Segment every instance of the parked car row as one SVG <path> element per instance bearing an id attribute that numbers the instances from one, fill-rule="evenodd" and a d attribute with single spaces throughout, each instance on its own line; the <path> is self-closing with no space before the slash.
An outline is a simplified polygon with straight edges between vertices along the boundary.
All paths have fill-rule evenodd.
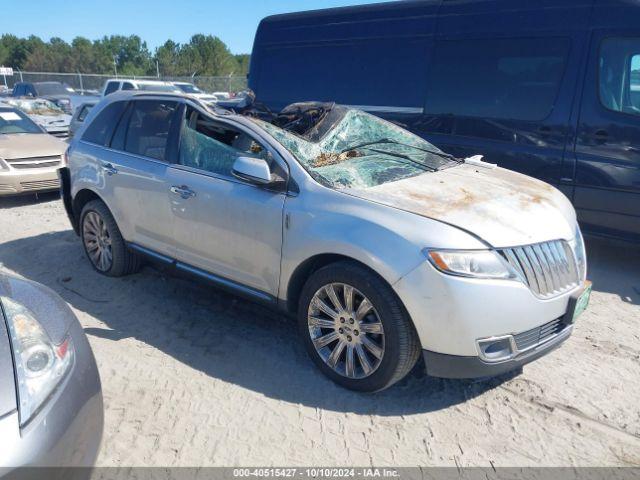
<path id="1" fill-rule="evenodd" d="M 47 81 L 43 82 L 19 82 L 15 84 L 11 96 L 21 98 L 25 97 L 30 98 L 41 98 L 49 100 L 56 104 L 67 114 L 72 114 L 75 109 L 86 97 L 78 93 L 70 86 L 61 82 L 53 81 Z"/>
<path id="2" fill-rule="evenodd" d="M 39 82 L 17 82 L 11 91 L 7 90 L 5 97 L 20 99 L 32 99 L 47 100 L 54 104 L 66 114 L 72 115 L 79 106 L 88 103 L 97 102 L 101 96 L 105 96 L 120 90 L 135 90 L 183 93 L 190 94 L 203 101 L 212 102 L 231 98 L 232 94 L 225 92 L 206 93 L 192 83 L 186 82 L 176 82 L 142 79 L 113 78 L 107 80 L 101 92 L 94 90 L 77 90 L 62 82 L 53 81 Z"/>

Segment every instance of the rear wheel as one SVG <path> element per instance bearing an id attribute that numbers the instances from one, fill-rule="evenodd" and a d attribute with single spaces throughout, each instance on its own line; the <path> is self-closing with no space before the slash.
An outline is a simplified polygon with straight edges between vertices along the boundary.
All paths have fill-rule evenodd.
<path id="1" fill-rule="evenodd" d="M 338 384 L 350 389 L 367 392 L 385 389 L 405 376 L 415 364 L 420 354 L 420 347 L 416 332 L 402 304 L 388 284 L 372 272 L 356 264 L 348 262 L 339 262 L 320 269 L 311 276 L 305 285 L 300 300 L 298 315 L 299 328 L 309 355 L 322 371 Z"/>
<path id="2" fill-rule="evenodd" d="M 140 269 L 140 258 L 128 249 L 123 239 L 115 220 L 106 205 L 101 200 L 94 200 L 87 203 L 82 210 L 80 221 L 80 231 L 85 252 L 92 265 L 98 272 L 108 276 L 116 277 L 134 273 Z"/>

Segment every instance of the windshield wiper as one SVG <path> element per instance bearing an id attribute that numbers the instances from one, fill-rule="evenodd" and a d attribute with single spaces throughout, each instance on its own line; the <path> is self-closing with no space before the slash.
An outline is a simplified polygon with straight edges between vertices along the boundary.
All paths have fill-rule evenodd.
<path id="1" fill-rule="evenodd" d="M 347 151 L 370 146 L 371 145 L 388 143 L 393 144 L 409 147 L 415 149 L 453 161 L 460 163 L 464 161 L 452 155 L 420 147 L 415 145 L 402 143 L 397 141 L 390 138 L 382 138 L 376 140 L 349 147 L 342 150 L 340 153 L 343 153 Z M 389 153 L 388 151 L 383 153 Z"/>
<path id="2" fill-rule="evenodd" d="M 422 162 L 416 160 L 406 155 L 398 153 L 375 149 L 376 148 L 367 148 L 370 150 L 382 154 L 404 159 L 428 171 L 434 172 L 438 170 L 437 168 L 433 167 Z"/>

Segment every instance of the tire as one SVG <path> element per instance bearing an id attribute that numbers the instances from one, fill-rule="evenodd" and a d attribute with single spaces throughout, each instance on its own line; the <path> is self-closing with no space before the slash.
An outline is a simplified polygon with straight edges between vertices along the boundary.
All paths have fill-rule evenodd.
<path id="1" fill-rule="evenodd" d="M 105 276 L 118 277 L 134 273 L 140 269 L 141 263 L 140 257 L 128 249 L 115 220 L 108 208 L 101 200 L 92 200 L 83 207 L 80 218 L 80 233 L 85 253 L 94 269 Z M 103 253 L 106 245 L 110 247 L 110 261 L 103 263 L 96 256 L 97 246 L 96 231 L 106 232 L 106 236 L 101 234 L 101 246 Z"/>
<path id="2" fill-rule="evenodd" d="M 324 374 L 343 387 L 360 392 L 376 392 L 387 388 L 407 375 L 417 362 L 421 349 L 417 333 L 402 303 L 390 286 L 376 274 L 357 264 L 345 261 L 331 264 L 314 272 L 303 287 L 298 306 L 298 328 L 308 354 Z M 359 306 L 364 307 L 364 299 L 368 300 L 372 308 L 363 316 L 359 312 Z M 331 313 L 338 313 L 337 317 L 325 312 L 324 306 L 331 307 Z M 327 345 L 319 348 L 330 337 L 338 336 Z M 343 309 L 337 308 L 332 298 L 337 300 Z M 353 294 L 348 294 L 348 287 L 353 287 Z M 346 305 L 350 296 L 352 309 Z M 348 362 L 349 349 L 353 360 Z M 326 305 L 321 307 L 318 300 L 322 300 Z M 332 286 L 334 296 L 329 295 Z M 345 343 L 344 347 L 339 347 L 340 342 Z M 381 348 L 382 356 L 378 357 Z"/>

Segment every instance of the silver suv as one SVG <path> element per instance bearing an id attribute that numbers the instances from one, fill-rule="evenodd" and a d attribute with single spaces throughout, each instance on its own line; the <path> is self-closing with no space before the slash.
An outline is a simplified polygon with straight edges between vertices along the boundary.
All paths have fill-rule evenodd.
<path id="1" fill-rule="evenodd" d="M 562 193 L 543 182 L 484 163 L 480 158 L 456 159 L 402 128 L 361 111 L 331 104 L 295 104 L 268 119 L 211 108 L 182 95 L 123 92 L 108 96 L 94 108 L 68 149 L 69 168 L 62 171 L 63 195 L 68 214 L 94 268 L 104 275 L 119 276 L 136 272 L 143 257 L 166 263 L 243 295 L 297 315 L 300 333 L 311 358 L 327 376 L 345 387 L 362 391 L 378 391 L 405 377 L 422 353 L 429 375 L 458 378 L 483 377 L 512 370 L 552 350 L 570 335 L 576 316 L 585 308 L 589 295 L 584 247 L 572 206 Z"/>

